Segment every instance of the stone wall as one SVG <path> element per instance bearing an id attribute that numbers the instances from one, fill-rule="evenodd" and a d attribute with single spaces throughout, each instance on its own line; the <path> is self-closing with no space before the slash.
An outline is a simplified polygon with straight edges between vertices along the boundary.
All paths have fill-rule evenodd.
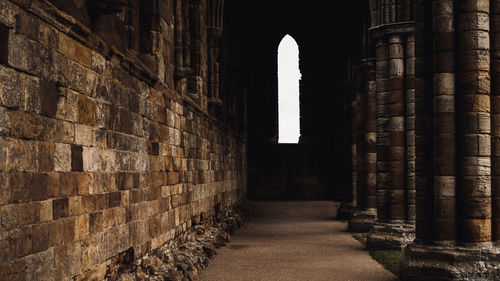
<path id="1" fill-rule="evenodd" d="M 0 271 L 4 280 L 102 280 L 112 258 L 133 246 L 136 258 L 160 246 L 218 210 L 233 205 L 243 198 L 246 188 L 246 146 L 242 129 L 220 121 L 224 119 L 209 114 L 206 95 L 206 44 L 200 41 L 189 52 L 202 54 L 198 62 L 202 75 L 175 73 L 175 42 L 173 1 L 123 1 L 123 6 L 105 6 L 113 1 L 88 1 L 0 0 Z M 198 92 L 187 93 L 187 79 L 200 83 Z M 194 1 L 193 11 L 204 10 L 205 1 Z M 197 26 L 203 32 L 207 31 L 205 26 Z"/>

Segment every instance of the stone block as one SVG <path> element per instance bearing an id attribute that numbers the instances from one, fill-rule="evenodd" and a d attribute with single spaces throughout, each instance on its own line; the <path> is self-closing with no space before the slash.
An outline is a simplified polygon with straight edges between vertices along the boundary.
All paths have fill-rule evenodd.
<path id="1" fill-rule="evenodd" d="M 9 65 L 35 76 L 42 76 L 46 77 L 48 74 L 48 67 L 50 64 L 49 50 L 44 46 L 37 42 L 29 39 L 25 35 L 19 34 L 15 34 L 11 31 L 9 38 L 8 59 Z"/>
<path id="2" fill-rule="evenodd" d="M 17 259 L 6 263 L 4 263 L 0 264 L 0 269 L 2 272 L 2 277 L 5 277 L 5 280 L 14 281 L 25 281 L 26 279 L 26 266 L 25 259 Z"/>
<path id="3" fill-rule="evenodd" d="M 77 173 L 77 194 L 80 195 L 84 195 L 89 193 L 89 174 L 87 173 Z"/>
<path id="4" fill-rule="evenodd" d="M 34 115 L 16 111 L 12 111 L 8 113 L 11 126 L 11 136 L 16 138 L 35 139 L 40 139 L 42 136 L 43 127 L 42 126 L 42 121 L 41 117 Z"/>
<path id="5" fill-rule="evenodd" d="M 168 172 L 168 185 L 173 185 L 179 183 L 179 173 L 175 172 Z"/>
<path id="6" fill-rule="evenodd" d="M 8 139 L 10 140 L 6 140 L 5 146 L 4 148 L 6 152 L 6 161 L 4 169 L 8 172 L 10 171 L 15 172 L 38 172 L 38 164 L 39 162 L 37 158 L 38 153 L 36 144 L 33 142 L 18 140 Z"/>
<path id="7" fill-rule="evenodd" d="M 62 218 L 67 217 L 70 215 L 69 206 L 69 199 L 67 198 L 63 198 L 61 199 L 57 199 L 53 200 L 53 219 L 56 220 Z"/>
<path id="8" fill-rule="evenodd" d="M 462 211 L 464 218 L 471 219 L 491 219 L 491 197 L 474 197 L 470 198 L 464 198 L 463 201 Z"/>
<path id="9" fill-rule="evenodd" d="M 10 31 L 9 27 L 5 25 L 2 23 L 0 23 L 0 62 L 4 64 L 8 64 L 8 58 L 9 52 L 8 47 L 9 49 L 9 43 Z"/>
<path id="10" fill-rule="evenodd" d="M 59 280 L 62 280 L 75 275 L 81 272 L 81 261 L 82 255 L 81 246 L 80 242 L 73 242 L 55 248 L 54 251 L 55 275 Z"/>
<path id="11" fill-rule="evenodd" d="M 11 188 L 9 184 L 9 175 L 4 173 L 0 173 L 0 206 L 3 205 L 7 204 L 10 202 L 11 198 Z"/>
<path id="12" fill-rule="evenodd" d="M 15 222 L 17 227 L 39 223 L 39 211 L 38 213 L 39 203 L 37 202 L 33 202 L 29 203 L 21 204 L 16 204 L 14 209 L 16 213 L 14 219 L 14 223 Z"/>
<path id="13" fill-rule="evenodd" d="M 113 192 L 108 195 L 109 197 L 109 207 L 112 208 L 117 207 L 121 205 L 121 192 L 117 191 L 118 192 Z"/>
<path id="14" fill-rule="evenodd" d="M 23 257 L 32 253 L 33 253 L 33 228 L 30 226 L 25 226 L 27 227 L 18 228 L 10 231 L 9 237 L 11 244 L 12 255 L 15 257 Z"/>
<path id="15" fill-rule="evenodd" d="M 100 258 L 99 251 L 100 247 L 99 246 L 103 239 L 100 239 L 101 235 L 94 235 L 85 237 L 81 242 L 82 248 L 82 271 L 86 271 L 88 269 L 96 265 L 100 262 Z M 85 278 L 81 281 L 86 280 Z M 95 279 L 98 280 L 100 279 Z"/>
<path id="16" fill-rule="evenodd" d="M 59 33 L 58 44 L 58 51 L 62 54 L 70 58 L 75 58 L 76 41 L 71 38 L 63 33 Z"/>
<path id="17" fill-rule="evenodd" d="M 78 196 L 76 196 L 68 198 L 68 212 L 69 216 L 78 216 L 84 213 L 85 212 L 85 208 L 82 201 L 82 197 Z"/>
<path id="18" fill-rule="evenodd" d="M 71 145 L 71 170 L 74 171 L 83 171 L 83 150 L 82 146 L 76 145 Z"/>
<path id="19" fill-rule="evenodd" d="M 75 195 L 78 185 L 78 173 L 61 173 L 60 176 L 60 181 L 59 196 L 62 197 L 67 197 Z"/>
<path id="20" fill-rule="evenodd" d="M 25 96 L 23 91 L 19 86 L 20 84 L 19 73 L 12 69 L 2 65 L 0 65 L 0 81 L 2 82 L 2 86 L 0 88 L 0 104 L 6 107 L 13 108 L 24 108 L 25 100 Z"/>
<path id="21" fill-rule="evenodd" d="M 10 2 L 2 2 L 0 5 L 0 18 L 1 18 L 0 22 L 5 25 L 13 29 L 16 25 L 16 18 L 19 14 L 20 10 L 19 7 Z"/>
<path id="22" fill-rule="evenodd" d="M 30 255 L 25 258 L 26 266 L 26 280 L 49 281 L 54 280 L 54 253 L 53 249 L 49 249 L 49 250 L 41 252 L 36 254 Z"/>
<path id="23" fill-rule="evenodd" d="M 41 172 L 47 172 L 54 171 L 54 146 L 52 143 L 44 142 L 37 142 L 38 158 L 38 170 Z"/>
<path id="24" fill-rule="evenodd" d="M 10 244 L 9 232 L 0 232 L 0 263 L 4 263 L 12 259 L 12 251 L 10 247 L 11 243 Z"/>
<path id="25" fill-rule="evenodd" d="M 91 68 L 92 64 L 92 54 L 91 50 L 87 47 L 79 43 L 76 43 L 75 48 L 75 57 L 76 61 L 85 66 L 89 68 Z"/>
<path id="26" fill-rule="evenodd" d="M 491 219 L 465 219 L 463 222 L 463 226 L 462 233 L 464 241 L 465 242 L 477 243 L 484 242 L 489 242 L 491 239 Z"/>
<path id="27" fill-rule="evenodd" d="M 11 229 L 17 226 L 18 215 L 19 205 L 14 205 L 10 205 L 0 206 L 0 215 L 2 218 L 2 220 L 0 220 L 0 231 L 6 231 Z"/>
<path id="28" fill-rule="evenodd" d="M 106 68 L 106 59 L 100 54 L 94 51 L 92 51 L 92 64 L 91 66 L 94 71 L 100 74 L 102 74 Z"/>
<path id="29" fill-rule="evenodd" d="M 33 201 L 40 201 L 45 200 L 51 196 L 49 196 L 48 183 L 48 174 L 44 173 L 35 173 L 37 174 L 33 174 Z"/>
<path id="30" fill-rule="evenodd" d="M 59 93 L 60 95 L 57 102 L 57 109 L 56 118 L 72 122 L 78 122 L 78 107 L 76 106 L 78 102 L 78 94 L 70 89 L 64 88 L 60 88 Z"/>
<path id="31" fill-rule="evenodd" d="M 91 234 L 95 234 L 104 230 L 107 224 L 107 223 L 104 217 L 104 213 L 102 212 L 96 212 L 94 213 L 90 213 L 89 218 L 89 233 Z"/>
<path id="32" fill-rule="evenodd" d="M 89 215 L 87 214 L 79 216 L 76 218 L 75 229 L 75 238 L 78 239 L 82 238 L 88 235 L 89 235 Z"/>
<path id="33" fill-rule="evenodd" d="M 33 226 L 33 253 L 44 251 L 49 248 L 49 224 L 39 224 Z"/>
<path id="34" fill-rule="evenodd" d="M 72 164 L 71 160 L 72 156 L 72 153 L 71 144 L 57 143 L 55 145 L 54 160 L 54 167 L 56 172 L 70 172 L 72 169 Z"/>
<path id="35" fill-rule="evenodd" d="M 60 187 L 61 185 L 61 180 L 60 173 L 47 173 L 47 190 L 48 198 L 60 197 L 61 191 Z"/>
<path id="36" fill-rule="evenodd" d="M 37 27 L 38 35 L 38 41 L 45 46 L 50 48 L 53 49 L 57 49 L 58 47 L 58 31 L 53 27 L 46 23 L 42 21 L 38 21 L 38 29 Z"/>
<path id="37" fill-rule="evenodd" d="M 41 110 L 41 114 L 47 116 L 51 117 L 55 117 L 57 113 L 57 109 L 58 101 L 59 90 L 55 82 L 45 79 L 40 79 L 40 86 L 39 90 L 40 94 Z"/>
<path id="38" fill-rule="evenodd" d="M 145 222 L 147 221 L 141 220 L 140 220 L 129 223 L 129 243 L 131 246 L 140 245 L 144 243 L 148 238 L 149 228 L 148 230 L 149 224 Z"/>
<path id="39" fill-rule="evenodd" d="M 33 174 L 29 173 L 16 173 L 9 175 L 9 183 L 11 190 L 11 203 L 24 203 L 32 201 L 33 197 Z"/>
<path id="40" fill-rule="evenodd" d="M 83 95 L 79 95 L 81 96 L 78 96 L 78 115 L 79 117 L 78 122 L 81 124 L 90 126 L 94 126 L 95 124 L 96 105 L 94 101 Z"/>
<path id="41" fill-rule="evenodd" d="M 46 200 L 41 202 L 40 203 L 40 208 L 39 212 L 40 222 L 48 222 L 53 220 L 53 207 L 52 200 Z"/>
<path id="42" fill-rule="evenodd" d="M 88 146 L 92 146 L 94 145 L 92 127 L 78 124 L 75 124 L 75 144 L 80 145 Z"/>

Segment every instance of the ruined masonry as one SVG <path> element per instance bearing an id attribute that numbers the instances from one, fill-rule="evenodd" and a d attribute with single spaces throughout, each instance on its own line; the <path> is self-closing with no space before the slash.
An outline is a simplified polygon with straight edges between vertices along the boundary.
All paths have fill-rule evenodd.
<path id="1" fill-rule="evenodd" d="M 48 1 L 2 1 L 0 5 L 0 262 L 1 280 L 103 280 L 114 258 L 125 252 L 137 259 L 190 230 L 192 224 L 197 224 L 239 203 L 245 194 L 245 138 L 243 128 L 223 123 L 225 107 L 235 107 L 235 117 L 242 112 L 235 101 L 221 105 L 217 78 L 219 74 L 217 51 L 223 19 L 220 7 L 222 1 Z"/>
<path id="2" fill-rule="evenodd" d="M 404 281 L 500 281 L 500 0 L 387 0 L 335 1 L 335 9 L 325 8 L 325 1 L 256 0 L 252 1 L 195 0 L 0 0 L 0 281 L 194 280 L 219 248 L 229 242 L 231 233 L 245 221 L 245 200 L 315 200 L 342 201 L 337 218 L 348 220 L 349 231 L 367 233 L 367 248 L 379 250 L 403 250 L 400 279 Z M 300 84 L 300 141 L 296 144 L 279 144 L 277 49 L 280 42 L 288 34 L 299 44 Z"/>

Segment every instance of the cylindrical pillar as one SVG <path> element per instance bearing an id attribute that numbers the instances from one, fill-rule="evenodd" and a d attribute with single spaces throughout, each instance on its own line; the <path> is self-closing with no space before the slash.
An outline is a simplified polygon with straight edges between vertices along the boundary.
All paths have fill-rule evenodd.
<path id="1" fill-rule="evenodd" d="M 491 159 L 492 163 L 492 240 L 498 242 L 500 241 L 500 0 L 495 0 L 490 3 L 491 15 L 491 29 L 490 33 L 491 39 L 491 79 L 492 83 L 491 92 L 491 104 L 492 149 L 492 155 Z"/>
<path id="2" fill-rule="evenodd" d="M 405 71 L 406 48 L 405 43 L 407 35 L 402 28 L 400 32 L 393 32 L 402 26 L 396 24 L 391 28 L 381 30 L 378 40 L 377 53 L 377 180 L 377 219 L 368 235 L 367 246 L 372 249 L 402 249 L 414 239 L 414 225 L 410 215 L 409 203 L 413 201 L 411 193 L 407 187 L 407 167 L 406 111 L 407 79 Z"/>
<path id="3" fill-rule="evenodd" d="M 363 86 L 363 77 L 362 73 L 357 73 L 358 80 L 355 84 L 357 100 L 356 119 L 357 124 L 356 145 L 356 152 L 357 160 L 356 158 L 357 172 L 357 187 L 356 198 L 357 204 L 356 203 L 357 210 L 364 207 L 365 194 L 366 176 L 366 148 L 365 144 L 366 126 L 365 120 L 366 116 L 366 94 L 365 90 Z M 356 71 L 361 72 L 359 67 Z"/>
<path id="4" fill-rule="evenodd" d="M 413 34 L 408 34 L 406 41 L 406 75 L 405 79 L 406 87 L 406 185 L 407 191 L 406 202 L 408 210 L 407 211 L 407 217 L 408 223 L 413 224 L 415 223 L 416 210 L 415 193 L 415 146 L 415 39 Z"/>
<path id="5" fill-rule="evenodd" d="M 405 120 L 405 107 L 404 58 L 404 52 L 403 41 L 400 34 L 393 34 L 389 36 L 390 83 L 390 119 L 389 123 L 390 145 L 390 208 L 390 220 L 395 220 L 404 221 L 406 218 L 406 157 L 405 153 L 406 149 Z"/>
<path id="6" fill-rule="evenodd" d="M 377 215 L 378 221 L 385 221 L 389 220 L 389 189 L 390 179 L 389 166 L 390 138 L 388 130 L 390 118 L 388 78 L 389 60 L 389 51 L 387 42 L 383 38 L 379 38 L 377 42 L 376 59 L 376 84 L 377 90 L 376 95 L 376 123 L 377 129 L 376 131 L 377 141 Z"/>
<path id="7" fill-rule="evenodd" d="M 367 74 L 366 105 L 366 134 L 365 138 L 366 144 L 366 188 L 365 209 L 375 211 L 374 215 L 376 215 L 377 200 L 376 196 L 377 174 L 377 161 L 376 118 L 377 114 L 376 109 L 376 82 L 375 65 L 373 60 L 372 60 L 366 62 Z"/>
<path id="8" fill-rule="evenodd" d="M 496 211 L 492 204 L 497 199 L 496 182 L 498 159 L 498 110 L 500 104 L 497 93 L 496 69 L 495 38 L 490 38 L 490 20 L 492 20 L 493 37 L 496 33 L 496 13 L 500 0 L 471 0 L 465 1 L 433 0 L 433 14 L 434 30 L 425 29 L 422 38 L 432 35 L 434 39 L 432 47 L 417 44 L 416 53 L 433 54 L 434 64 L 433 77 L 426 78 L 433 82 L 434 128 L 434 154 L 423 154 L 424 158 L 433 159 L 434 191 L 432 196 L 428 193 L 423 197 L 434 204 L 433 225 L 428 224 L 428 212 L 422 211 L 417 213 L 417 240 L 406 248 L 401 265 L 400 278 L 404 281 L 485 280 L 500 281 L 500 251 L 498 244 L 490 243 L 497 240 Z M 426 0 L 418 0 L 419 7 L 424 7 Z M 417 83 L 417 96 L 423 89 Z M 417 182 L 417 190 L 426 189 Z M 493 80 L 493 86 L 490 85 L 490 72 Z M 490 114 L 490 103 L 493 103 L 492 114 Z M 423 16 L 426 23 L 431 20 Z M 494 53 L 490 54 L 491 43 Z M 490 151 L 493 143 L 494 152 Z M 490 16 L 490 5 L 493 12 Z"/>
<path id="9" fill-rule="evenodd" d="M 358 90 L 360 104 L 357 113 L 359 122 L 358 141 L 356 146 L 357 158 L 357 208 L 349 219 L 348 230 L 354 232 L 368 232 L 371 228 L 376 218 L 376 172 L 376 103 L 375 72 L 373 60 L 362 60 L 360 64 Z"/>
<path id="10" fill-rule="evenodd" d="M 490 118 L 490 76 L 489 1 L 481 0 L 470 0 L 468 1 L 459 1 L 457 9 L 459 13 L 457 18 L 458 42 L 457 97 L 457 140 L 459 173 L 457 174 L 458 186 L 458 203 L 461 220 L 458 224 L 460 230 L 458 234 L 460 242 L 470 243 L 491 242 L 491 142 L 490 135 L 491 131 Z"/>
<path id="11" fill-rule="evenodd" d="M 432 15 L 432 1 L 424 0 L 416 0 L 414 8 L 415 29 L 414 33 L 415 39 L 415 147 L 415 178 L 416 200 L 416 241 L 422 241 L 429 242 L 433 241 L 434 223 L 434 207 L 433 200 L 434 196 L 433 179 L 433 85 L 433 45 L 432 30 L 433 26 Z"/>
<path id="12" fill-rule="evenodd" d="M 456 214 L 455 203 L 455 189 L 456 184 L 455 175 L 455 99 L 454 32 L 454 17 L 453 13 L 454 9 L 453 0 L 441 0 L 434 1 L 433 12 L 434 40 L 434 61 L 433 65 L 434 103 L 434 186 L 435 190 L 434 197 L 434 202 L 435 212 L 434 217 L 435 241 L 451 241 L 455 240 L 455 218 Z"/>

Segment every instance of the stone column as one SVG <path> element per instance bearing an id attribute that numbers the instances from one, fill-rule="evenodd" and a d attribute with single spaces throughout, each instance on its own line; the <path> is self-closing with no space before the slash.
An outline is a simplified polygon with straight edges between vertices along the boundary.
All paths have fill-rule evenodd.
<path id="1" fill-rule="evenodd" d="M 414 224 L 416 215 L 415 188 L 415 160 L 416 156 L 415 143 L 415 39 L 413 34 L 409 34 L 406 39 L 406 64 L 405 68 L 406 74 L 405 80 L 406 86 L 406 159 L 406 184 L 408 192 L 406 197 L 408 209 L 407 210 L 409 223 Z"/>
<path id="2" fill-rule="evenodd" d="M 183 51 L 183 35 L 184 37 L 183 26 L 184 21 L 183 18 L 183 0 L 176 0 L 174 5 L 174 9 L 175 13 L 174 12 L 175 28 L 174 32 L 175 44 L 175 77 L 178 79 L 183 78 L 185 74 L 184 66 Z"/>
<path id="3" fill-rule="evenodd" d="M 491 39 L 491 77 L 492 81 L 491 94 L 491 105 L 492 149 L 492 212 L 492 240 L 500 243 L 500 1 L 496 0 L 491 2 L 490 6 L 491 10 L 491 29 L 490 33 Z"/>
<path id="4" fill-rule="evenodd" d="M 351 155 L 352 173 L 351 200 L 350 206 L 353 208 L 356 208 L 357 188 L 357 175 L 358 167 L 357 158 L 358 160 L 357 153 L 357 143 L 359 131 L 358 125 L 359 125 L 357 114 L 358 108 L 358 99 L 357 101 L 358 96 L 356 96 L 354 92 L 352 92 L 351 121 L 352 126 L 351 139 Z"/>
<path id="5" fill-rule="evenodd" d="M 208 73 L 209 75 L 208 79 L 209 96 L 208 103 L 216 107 L 222 105 L 222 101 L 220 98 L 220 91 L 219 87 L 220 77 L 220 71 L 219 60 L 221 39 L 223 35 L 223 14 L 224 0 L 208 0 L 207 5 L 208 45 Z"/>
<path id="6" fill-rule="evenodd" d="M 406 117 L 405 48 L 404 40 L 407 34 L 394 32 L 399 27 L 396 23 L 390 34 L 385 34 L 385 30 L 380 31 L 381 36 L 377 50 L 377 96 L 377 111 L 384 112 L 385 119 L 377 118 L 377 146 L 385 145 L 385 155 L 377 152 L 377 171 L 378 175 L 377 190 L 379 203 L 378 218 L 368 236 L 367 247 L 374 249 L 401 249 L 414 239 L 414 225 L 409 216 L 409 193 L 407 189 L 406 136 Z"/>
<path id="7" fill-rule="evenodd" d="M 360 86 L 363 90 L 361 91 L 362 95 L 361 100 L 358 117 L 361 117 L 359 133 L 363 134 L 358 139 L 361 144 L 358 143 L 357 147 L 358 161 L 357 185 L 356 210 L 349 219 L 348 231 L 359 232 L 368 232 L 371 228 L 376 217 L 376 134 L 376 96 L 375 65 L 373 60 L 363 60 L 361 63 L 360 79 L 361 81 Z"/>
<path id="8" fill-rule="evenodd" d="M 389 126 L 389 118 L 390 114 L 389 110 L 388 73 L 389 66 L 388 55 L 389 51 L 387 42 L 383 38 L 379 38 L 377 42 L 376 59 L 376 130 L 377 174 L 377 216 L 379 220 L 388 220 L 389 218 L 388 200 L 389 178 L 389 159 L 390 141 L 387 129 Z"/>
<path id="9" fill-rule="evenodd" d="M 358 167 L 357 158 L 358 160 L 357 151 L 357 143 L 359 131 L 358 125 L 359 125 L 357 112 L 359 107 L 358 106 L 358 100 L 359 96 L 355 92 L 353 88 L 353 81 L 348 81 L 348 93 L 351 99 L 350 109 L 351 133 L 350 137 L 351 153 L 351 185 L 347 189 L 347 191 L 344 197 L 344 200 L 337 211 L 337 219 L 342 220 L 346 220 L 350 218 L 356 207 L 357 201 L 357 173 Z"/>
<path id="10" fill-rule="evenodd" d="M 459 4 L 458 26 L 458 39 L 459 45 L 457 80 L 457 103 L 458 107 L 457 116 L 457 145 L 459 149 L 459 158 L 457 162 L 460 167 L 458 175 L 458 196 L 459 213 L 462 217 L 458 225 L 460 229 L 458 236 L 461 242 L 479 243 L 491 241 L 491 167 L 490 80 L 489 1 L 483 0 L 470 0 Z"/>
<path id="11" fill-rule="evenodd" d="M 450 241 L 455 240 L 455 217 L 456 213 L 455 194 L 455 156 L 456 152 L 455 147 L 455 71 L 454 60 L 455 52 L 454 47 L 455 43 L 453 10 L 454 10 L 453 0 L 445 0 L 443 1 L 434 1 L 433 16 L 434 43 L 433 58 L 433 89 L 434 127 L 433 131 L 434 137 L 434 204 L 435 210 L 434 217 L 435 241 Z"/>
<path id="12" fill-rule="evenodd" d="M 418 0 L 417 5 L 420 12 L 431 13 L 432 17 L 424 16 L 420 18 L 422 22 L 434 21 L 433 29 L 425 29 L 423 37 L 432 36 L 433 44 L 432 51 L 434 63 L 433 75 L 434 111 L 434 177 L 433 192 L 425 195 L 427 201 L 435 205 L 432 228 L 419 216 L 428 214 L 419 212 L 417 216 L 417 229 L 425 229 L 426 233 L 418 230 L 415 242 L 406 248 L 402 262 L 400 276 L 402 280 L 436 281 L 447 280 L 500 280 L 500 249 L 497 244 L 493 244 L 495 224 L 492 225 L 492 194 L 491 161 L 495 162 L 495 156 L 491 151 L 491 133 L 495 137 L 499 129 L 494 127 L 492 133 L 490 121 L 496 124 L 495 115 L 490 116 L 490 98 L 495 105 L 495 96 L 490 97 L 490 74 L 491 69 L 490 56 L 490 1 L 482 0 L 457 1 L 449 0 L 434 0 L 432 8 L 425 5 L 426 0 Z M 494 13 L 498 4 L 498 0 L 493 0 L 491 7 Z M 417 44 L 417 54 L 420 48 L 424 46 Z M 432 158 L 427 153 L 425 157 Z"/>

